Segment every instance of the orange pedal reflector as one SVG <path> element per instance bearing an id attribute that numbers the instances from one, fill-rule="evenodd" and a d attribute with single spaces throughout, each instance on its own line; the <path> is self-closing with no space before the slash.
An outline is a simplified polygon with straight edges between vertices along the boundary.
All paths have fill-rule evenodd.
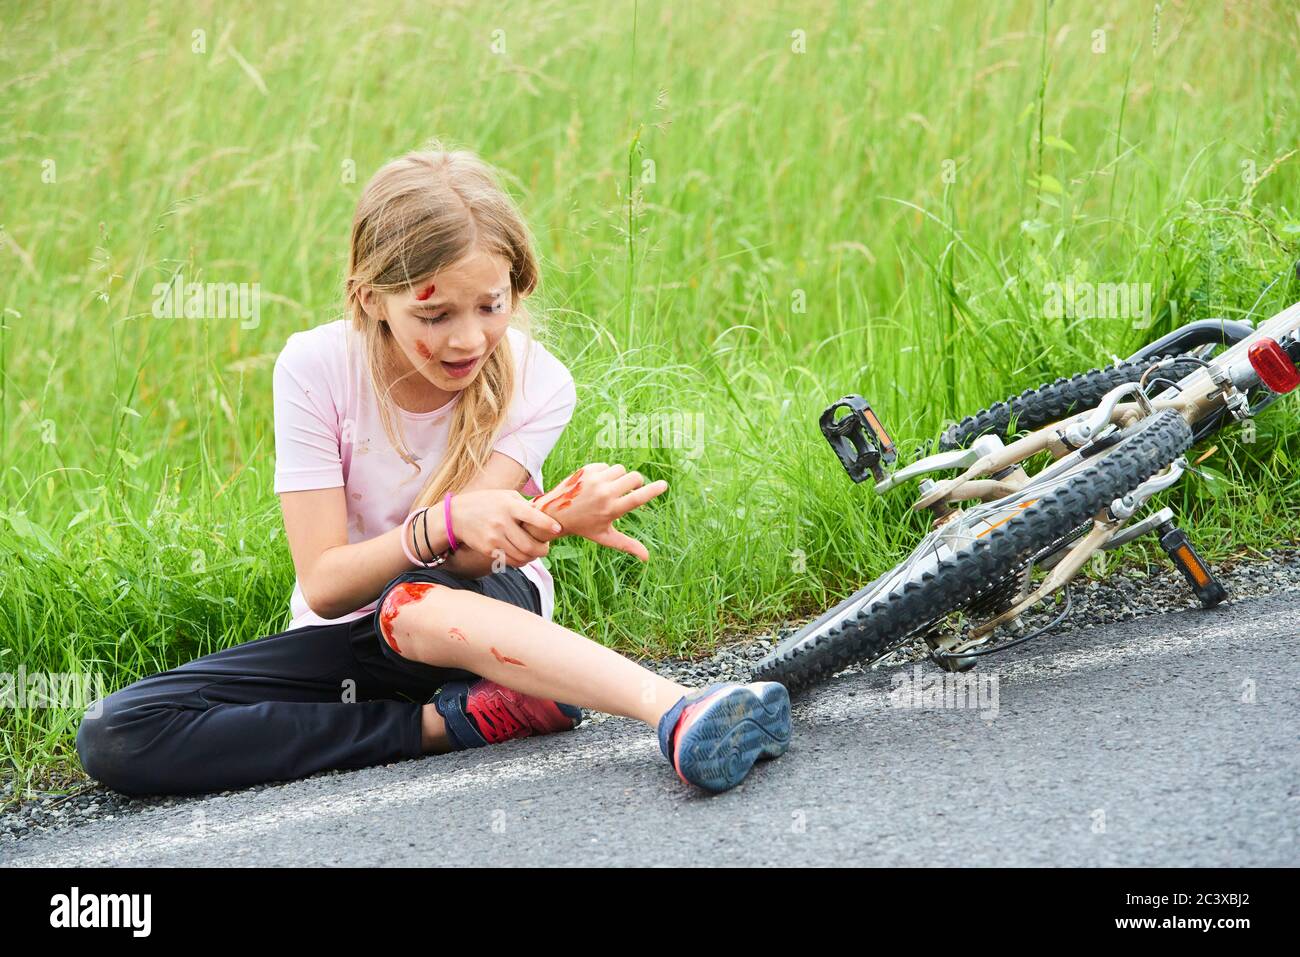
<path id="1" fill-rule="evenodd" d="M 1213 607 L 1228 598 L 1226 590 L 1193 548 L 1186 534 L 1170 521 L 1161 527 L 1160 544 L 1183 575 L 1204 607 Z"/>

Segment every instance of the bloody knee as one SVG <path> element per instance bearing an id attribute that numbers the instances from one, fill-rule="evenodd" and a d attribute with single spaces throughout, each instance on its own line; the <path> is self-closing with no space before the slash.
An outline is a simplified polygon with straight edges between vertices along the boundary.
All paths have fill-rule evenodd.
<path id="1" fill-rule="evenodd" d="M 442 587 L 435 583 L 421 582 L 401 582 L 388 591 L 379 609 L 379 618 L 380 632 L 383 638 L 396 653 L 403 654 L 396 637 L 397 620 L 403 609 L 422 602 L 433 589 Z"/>

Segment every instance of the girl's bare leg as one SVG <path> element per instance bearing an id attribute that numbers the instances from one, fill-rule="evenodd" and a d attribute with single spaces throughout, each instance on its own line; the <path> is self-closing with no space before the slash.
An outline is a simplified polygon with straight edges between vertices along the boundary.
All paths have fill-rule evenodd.
<path id="1" fill-rule="evenodd" d="M 592 640 L 516 606 L 486 596 L 433 583 L 409 582 L 392 588 L 380 609 L 381 635 L 402 656 L 434 666 L 464 669 L 522 693 L 599 711 L 635 718 L 655 728 L 661 716 L 690 689 L 656 674 Z M 439 730 L 445 747 L 445 731 L 436 727 L 426 707 L 425 737 L 431 750 L 439 749 Z"/>
<path id="2" fill-rule="evenodd" d="M 447 733 L 445 721 L 437 711 L 434 704 L 430 703 L 423 705 L 421 735 L 423 752 L 428 753 L 444 754 L 452 750 L 450 740 Z"/>

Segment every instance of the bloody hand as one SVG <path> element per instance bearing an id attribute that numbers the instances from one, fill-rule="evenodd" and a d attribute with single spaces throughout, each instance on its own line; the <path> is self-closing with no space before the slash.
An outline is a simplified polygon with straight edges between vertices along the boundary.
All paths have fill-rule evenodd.
<path id="1" fill-rule="evenodd" d="M 612 522 L 666 491 L 669 483 L 661 479 L 646 486 L 644 478 L 637 472 L 628 473 L 624 466 L 593 462 L 580 468 L 569 476 L 557 487 L 534 501 L 534 506 L 563 525 L 563 534 L 579 535 L 603 545 L 627 552 L 644 562 L 649 560 L 649 552 L 642 543 L 614 528 Z"/>

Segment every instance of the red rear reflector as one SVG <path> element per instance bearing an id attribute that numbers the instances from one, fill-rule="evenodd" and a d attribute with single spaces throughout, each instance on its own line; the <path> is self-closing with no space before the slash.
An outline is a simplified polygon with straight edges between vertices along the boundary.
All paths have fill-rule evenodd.
<path id="1" fill-rule="evenodd" d="M 1275 393 L 1286 393 L 1300 386 L 1300 373 L 1277 341 L 1270 338 L 1262 338 L 1249 347 L 1248 356 L 1251 365 L 1265 386 Z"/>

